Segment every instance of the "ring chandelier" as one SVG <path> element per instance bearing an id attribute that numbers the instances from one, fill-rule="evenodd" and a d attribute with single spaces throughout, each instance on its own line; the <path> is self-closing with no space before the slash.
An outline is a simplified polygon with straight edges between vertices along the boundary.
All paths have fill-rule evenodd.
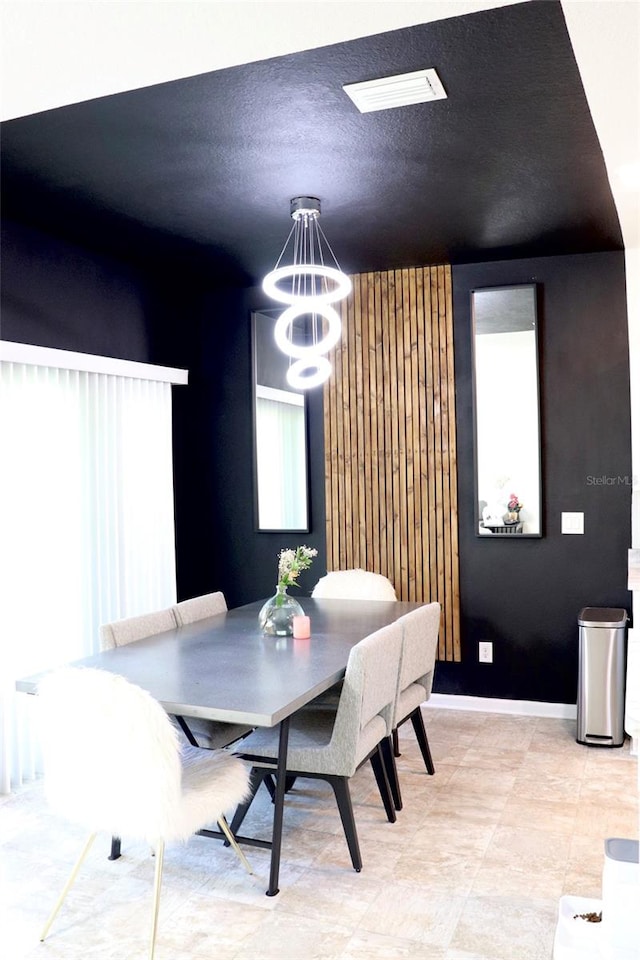
<path id="1" fill-rule="evenodd" d="M 312 197 L 296 197 L 291 200 L 291 216 L 294 222 L 275 267 L 263 280 L 263 289 L 268 296 L 287 306 L 275 325 L 275 339 L 278 346 L 292 360 L 287 373 L 287 382 L 296 389 L 307 389 L 325 382 L 331 374 L 331 364 L 324 355 L 339 342 L 341 331 L 340 316 L 332 305 L 347 296 L 351 290 L 351 281 L 341 270 L 333 252 L 319 224 L 320 200 Z M 307 317 L 311 319 L 306 323 L 305 340 L 296 342 L 294 335 L 295 322 Z M 291 248 L 292 262 L 289 266 L 280 266 L 286 251 Z M 325 264 L 325 247 L 336 266 Z"/>

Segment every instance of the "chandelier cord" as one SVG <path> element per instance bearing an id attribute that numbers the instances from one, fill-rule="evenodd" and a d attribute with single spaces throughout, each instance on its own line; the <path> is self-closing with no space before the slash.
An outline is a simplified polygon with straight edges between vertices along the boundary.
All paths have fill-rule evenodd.
<path id="1" fill-rule="evenodd" d="M 294 221 L 288 236 L 283 247 L 276 263 L 274 269 L 278 268 L 286 251 L 287 247 L 296 228 L 296 222 Z"/>

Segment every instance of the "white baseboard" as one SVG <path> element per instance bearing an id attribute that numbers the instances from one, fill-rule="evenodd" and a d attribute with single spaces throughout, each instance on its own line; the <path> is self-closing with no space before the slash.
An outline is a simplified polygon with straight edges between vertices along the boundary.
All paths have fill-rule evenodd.
<path id="1" fill-rule="evenodd" d="M 523 700 L 516 700 L 432 693 L 429 701 L 424 705 L 428 707 L 505 714 L 521 715 L 575 720 L 577 716 L 577 708 L 575 704 L 552 703 Z"/>

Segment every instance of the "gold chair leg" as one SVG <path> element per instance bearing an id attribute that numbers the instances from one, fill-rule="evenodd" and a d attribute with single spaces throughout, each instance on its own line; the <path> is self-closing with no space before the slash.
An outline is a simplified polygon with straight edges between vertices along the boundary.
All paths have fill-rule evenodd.
<path id="1" fill-rule="evenodd" d="M 164 840 L 159 840 L 155 850 L 155 873 L 152 912 L 152 920 L 149 953 L 149 960 L 153 960 L 154 956 L 155 943 L 159 910 L 160 896 L 162 878 L 164 851 Z"/>
<path id="2" fill-rule="evenodd" d="M 242 851 L 228 825 L 224 816 L 221 816 L 217 821 L 220 828 L 233 848 L 244 867 L 249 874 L 253 875 L 254 872 L 249 862 Z"/>
<path id="3" fill-rule="evenodd" d="M 40 941 L 44 941 L 55 918 L 60 909 L 67 894 L 74 882 L 78 872 L 96 837 L 96 833 L 92 833 L 89 837 L 73 869 L 71 874 L 64 887 L 60 896 L 46 922 L 40 937 Z"/>

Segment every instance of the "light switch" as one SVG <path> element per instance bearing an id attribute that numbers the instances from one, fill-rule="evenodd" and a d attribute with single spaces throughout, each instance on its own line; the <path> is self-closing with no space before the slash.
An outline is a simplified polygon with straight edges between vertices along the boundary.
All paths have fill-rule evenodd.
<path id="1" fill-rule="evenodd" d="M 584 512 L 562 512 L 561 517 L 561 530 L 562 534 L 584 534 Z"/>

